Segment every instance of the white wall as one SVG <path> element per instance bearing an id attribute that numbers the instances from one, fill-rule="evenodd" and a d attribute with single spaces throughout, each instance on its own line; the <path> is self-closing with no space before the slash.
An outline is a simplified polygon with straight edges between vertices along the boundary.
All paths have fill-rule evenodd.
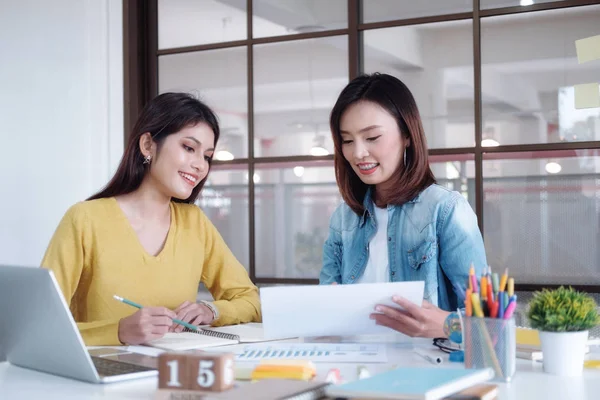
<path id="1" fill-rule="evenodd" d="M 116 167 L 123 150 L 123 105 L 122 0 L 54 0 L 50 2 L 35 0 L 0 0 L 0 144 L 0 264 L 39 265 L 49 240 L 62 216 L 70 205 L 86 198 L 105 184 Z"/>

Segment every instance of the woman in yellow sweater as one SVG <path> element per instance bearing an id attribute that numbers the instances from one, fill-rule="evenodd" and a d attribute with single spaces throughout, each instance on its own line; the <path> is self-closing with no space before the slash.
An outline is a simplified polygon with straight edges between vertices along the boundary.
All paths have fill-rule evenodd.
<path id="1" fill-rule="evenodd" d="M 167 331 L 181 331 L 183 327 L 172 323 L 172 317 L 194 324 L 227 325 L 261 320 L 258 290 L 207 217 L 194 203 L 207 179 L 219 133 L 217 118 L 207 105 L 189 95 L 181 93 L 166 93 L 158 96 L 145 107 L 134 127 L 116 174 L 104 189 L 87 200 L 74 205 L 65 214 L 51 240 L 41 265 L 53 271 L 87 345 L 141 344 L 163 336 Z M 214 297 L 214 302 L 196 302 L 198 283 L 203 282 Z M 112 298 L 117 295 L 146 306 L 138 311 Z"/>

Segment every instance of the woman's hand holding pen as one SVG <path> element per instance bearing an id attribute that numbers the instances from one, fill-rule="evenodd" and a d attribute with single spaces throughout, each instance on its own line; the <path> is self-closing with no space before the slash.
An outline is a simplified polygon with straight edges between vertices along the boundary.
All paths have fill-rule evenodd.
<path id="1" fill-rule="evenodd" d="M 160 338 L 164 336 L 174 324 L 172 320 L 177 315 L 171 310 L 164 307 L 143 307 L 133 314 L 120 320 L 118 330 L 118 337 L 121 342 L 125 344 L 134 345 L 142 344 L 152 340 Z"/>
<path id="2" fill-rule="evenodd" d="M 213 322 L 214 316 L 212 310 L 204 304 L 193 303 L 188 301 L 186 301 L 174 310 L 176 315 L 175 318 L 196 326 L 201 325 L 209 324 Z M 168 330 L 172 332 L 181 332 L 185 327 L 179 324 L 175 324 Z"/>
<path id="3" fill-rule="evenodd" d="M 424 300 L 421 307 L 399 296 L 395 296 L 391 299 L 397 304 L 403 308 L 403 310 L 383 305 L 377 305 L 375 310 L 381 313 L 371 314 L 370 318 L 375 320 L 377 325 L 383 325 L 412 337 L 445 337 L 443 330 L 443 325 L 445 320 L 449 313 Z"/>

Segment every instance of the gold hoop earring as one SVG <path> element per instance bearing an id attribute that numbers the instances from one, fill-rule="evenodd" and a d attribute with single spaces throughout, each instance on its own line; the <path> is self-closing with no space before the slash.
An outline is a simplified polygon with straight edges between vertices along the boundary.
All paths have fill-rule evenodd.
<path id="1" fill-rule="evenodd" d="M 144 157 L 143 165 L 144 164 L 150 164 L 151 160 L 151 155 L 148 155 Z"/>

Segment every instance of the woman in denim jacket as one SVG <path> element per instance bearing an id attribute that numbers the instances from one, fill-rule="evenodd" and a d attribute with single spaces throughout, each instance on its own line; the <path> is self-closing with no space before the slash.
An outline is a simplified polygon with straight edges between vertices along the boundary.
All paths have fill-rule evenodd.
<path id="1" fill-rule="evenodd" d="M 458 193 L 437 185 L 429 165 L 426 139 L 418 109 L 410 90 L 397 78 L 384 74 L 362 75 L 349 83 L 341 93 L 331 113 L 330 123 L 335 149 L 334 159 L 336 178 L 344 203 L 339 206 L 331 217 L 329 235 L 324 246 L 323 267 L 320 276 L 320 284 L 342 284 L 411 281 L 421 280 L 425 282 L 424 301 L 420 307 L 396 295 L 392 300 L 404 309 L 399 309 L 378 305 L 371 316 L 377 324 L 387 326 L 410 336 L 433 337 L 444 337 L 443 324 L 450 311 L 455 310 L 464 301 L 461 290 L 466 284 L 470 266 L 474 266 L 478 277 L 487 265 L 483 240 L 477 224 L 477 218 L 467 201 Z"/>

